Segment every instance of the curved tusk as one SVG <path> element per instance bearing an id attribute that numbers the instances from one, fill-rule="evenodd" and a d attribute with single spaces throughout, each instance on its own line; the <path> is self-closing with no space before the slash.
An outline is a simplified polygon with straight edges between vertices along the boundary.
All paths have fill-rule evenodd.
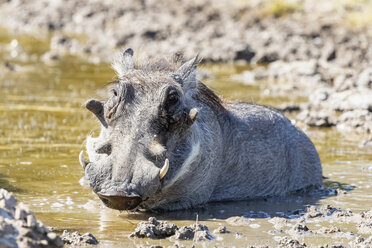
<path id="1" fill-rule="evenodd" d="M 198 110 L 196 108 L 192 108 L 189 113 L 189 116 L 192 122 L 194 122 L 198 114 Z"/>
<path id="2" fill-rule="evenodd" d="M 159 174 L 160 180 L 165 176 L 169 168 L 169 160 L 167 159 L 166 158 L 163 166 L 161 169 Z"/>
<path id="3" fill-rule="evenodd" d="M 86 161 L 83 154 L 83 151 L 81 151 L 79 155 L 79 161 L 83 168 L 83 169 L 87 168 L 85 167 L 90 163 Z"/>

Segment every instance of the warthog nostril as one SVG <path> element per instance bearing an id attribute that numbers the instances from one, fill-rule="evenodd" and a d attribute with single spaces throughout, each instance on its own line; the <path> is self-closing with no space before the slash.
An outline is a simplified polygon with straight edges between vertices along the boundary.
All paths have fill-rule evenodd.
<path id="1" fill-rule="evenodd" d="M 141 197 L 135 196 L 129 196 L 111 195 L 107 195 L 97 194 L 102 201 L 107 207 L 112 208 L 118 210 L 130 210 L 136 208 L 142 201 Z"/>

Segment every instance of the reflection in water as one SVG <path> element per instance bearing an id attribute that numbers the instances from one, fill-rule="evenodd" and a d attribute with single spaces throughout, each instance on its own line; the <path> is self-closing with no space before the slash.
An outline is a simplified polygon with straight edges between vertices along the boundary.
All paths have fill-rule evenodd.
<path id="1" fill-rule="evenodd" d="M 54 65 L 45 65 L 38 62 L 21 62 L 11 59 L 0 47 L 0 63 L 6 60 L 16 65 L 17 71 L 0 74 L 0 186 L 16 193 L 17 197 L 28 205 L 44 223 L 60 230 L 67 229 L 72 231 L 91 232 L 107 247 L 133 246 L 137 244 L 147 244 L 145 240 L 132 240 L 127 237 L 140 221 L 152 216 L 181 225 L 189 225 L 194 223 L 197 213 L 202 224 L 206 224 L 213 230 L 231 216 L 244 215 L 252 218 L 253 226 L 245 227 L 227 226 L 232 234 L 223 236 L 223 241 L 216 241 L 213 245 L 225 245 L 274 244 L 273 236 L 267 233 L 273 226 L 266 221 L 268 216 L 286 216 L 291 211 L 299 209 L 299 215 L 307 204 L 328 204 L 355 211 L 367 210 L 372 204 L 370 193 L 372 183 L 371 156 L 371 149 L 357 147 L 362 137 L 355 134 L 345 135 L 334 130 L 318 129 L 305 130 L 315 144 L 320 154 L 325 176 L 329 177 L 325 184 L 327 188 L 354 189 L 344 196 L 306 195 L 298 195 L 286 198 L 271 198 L 252 201 L 217 203 L 210 204 L 197 209 L 165 213 L 149 213 L 145 212 L 129 213 L 103 208 L 100 202 L 90 189 L 79 184 L 83 172 L 77 158 L 79 153 L 84 147 L 85 136 L 97 134 L 99 126 L 96 119 L 82 107 L 82 102 L 91 97 L 103 98 L 102 89 L 105 83 L 111 81 L 114 75 L 108 64 L 92 65 L 81 62 L 71 57 Z M 230 75 L 244 69 L 243 67 L 223 66 L 202 66 L 218 74 L 218 78 L 206 82 L 209 86 L 227 98 L 256 102 L 276 106 L 280 103 L 304 101 L 299 96 L 279 97 L 263 94 L 265 86 L 247 86 L 231 82 Z M 25 52 L 37 55 L 47 48 L 41 43 L 36 50 L 31 49 L 38 41 L 21 41 Z M 157 240 L 150 243 L 164 246 L 174 244 L 168 240 Z M 245 235 L 240 239 L 234 239 L 236 231 Z M 0 37 L 0 42 L 6 43 L 10 42 L 7 37 Z"/>

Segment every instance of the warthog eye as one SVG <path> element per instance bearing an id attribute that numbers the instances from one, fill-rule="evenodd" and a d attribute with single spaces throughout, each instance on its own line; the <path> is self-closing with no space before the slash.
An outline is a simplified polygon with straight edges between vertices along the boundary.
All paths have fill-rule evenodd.
<path id="1" fill-rule="evenodd" d="M 177 93 L 178 92 L 172 92 L 168 95 L 167 100 L 168 104 L 171 104 L 172 105 L 177 103 L 179 99 L 179 97 Z"/>
<path id="2" fill-rule="evenodd" d="M 182 107 L 181 94 L 177 89 L 177 88 L 172 86 L 167 88 L 165 93 L 164 95 L 164 99 L 159 109 L 160 110 L 159 114 L 162 118 L 161 119 L 164 126 L 168 126 L 166 128 L 167 130 L 169 128 L 169 124 L 173 124 L 179 121 L 183 112 L 182 111 Z"/>

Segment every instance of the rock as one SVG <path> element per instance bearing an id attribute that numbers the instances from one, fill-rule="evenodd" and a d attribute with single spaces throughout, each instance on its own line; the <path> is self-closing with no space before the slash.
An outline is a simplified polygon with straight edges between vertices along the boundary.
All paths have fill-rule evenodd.
<path id="1" fill-rule="evenodd" d="M 288 221 L 286 218 L 279 217 L 275 217 L 273 218 L 268 220 L 269 222 L 273 224 L 275 229 L 278 230 L 280 230 L 287 225 Z"/>
<path id="2" fill-rule="evenodd" d="M 286 113 L 299 112 L 301 109 L 300 105 L 292 103 L 286 103 L 284 104 L 283 104 L 277 107 L 276 108 L 280 111 L 284 113 Z"/>
<path id="3" fill-rule="evenodd" d="M 309 231 L 309 228 L 305 225 L 300 224 L 296 224 L 292 229 L 292 231 L 296 232 L 297 233 L 301 233 Z"/>
<path id="4" fill-rule="evenodd" d="M 9 62 L 4 62 L 1 67 L 6 71 L 12 72 L 16 71 L 16 66 L 12 64 Z"/>
<path id="5" fill-rule="evenodd" d="M 60 56 L 57 52 L 51 51 L 50 51 L 46 53 L 41 56 L 41 60 L 45 63 L 50 63 L 60 60 Z"/>
<path id="6" fill-rule="evenodd" d="M 348 192 L 345 190 L 337 188 L 335 191 L 335 194 L 338 196 L 342 196 L 347 194 Z"/>
<path id="7" fill-rule="evenodd" d="M 370 96 L 372 92 L 371 90 L 359 90 L 355 89 L 338 92 L 327 89 L 319 89 L 309 96 L 310 103 L 301 108 L 304 109 L 296 116 L 296 120 L 311 126 L 320 127 L 330 127 L 335 126 L 342 131 L 352 131 L 371 132 L 372 128 L 372 99 Z"/>
<path id="8" fill-rule="evenodd" d="M 56 234 L 51 231 L 39 221 L 38 222 L 32 212 L 22 203 L 18 203 L 13 194 L 4 189 L 0 189 L 0 247 L 63 247 L 62 239 Z"/>
<path id="9" fill-rule="evenodd" d="M 279 240 L 279 247 L 283 247 L 296 248 L 300 248 L 307 247 L 305 243 L 300 243 L 298 240 L 289 238 L 290 237 L 284 237 Z"/>
<path id="10" fill-rule="evenodd" d="M 2 217 L 0 217 L 0 247 L 9 247 L 13 248 L 14 247 L 18 247 L 17 243 L 17 239 L 14 237 L 11 236 L 16 235 L 17 235 L 18 232 L 15 226 L 11 223 L 8 221 L 4 220 L 4 218 Z"/>
<path id="11" fill-rule="evenodd" d="M 234 60 L 243 60 L 249 63 L 255 55 L 255 53 L 249 45 L 248 43 L 243 49 L 239 50 L 236 51 L 235 54 Z"/>
<path id="12" fill-rule="evenodd" d="M 366 68 L 360 73 L 356 83 L 357 86 L 359 87 L 372 89 L 372 68 Z"/>
<path id="13" fill-rule="evenodd" d="M 303 216 L 305 220 L 309 220 L 319 218 L 321 218 L 333 215 L 340 217 L 343 216 L 348 215 L 348 212 L 345 212 L 337 208 L 335 208 L 329 205 L 325 205 L 318 208 L 315 206 L 311 206 L 307 207 L 306 213 Z"/>
<path id="14" fill-rule="evenodd" d="M 222 226 L 224 225 L 220 226 L 214 230 L 213 229 L 213 233 L 218 234 L 222 234 L 229 233 L 229 232 L 226 227 L 227 226 Z"/>
<path id="15" fill-rule="evenodd" d="M 0 202 L 0 208 L 7 211 L 8 212 L 13 215 L 16 208 L 17 202 L 17 201 L 12 193 L 9 192 L 4 189 L 0 189 L 0 197 L 1 195 Z"/>
<path id="16" fill-rule="evenodd" d="M 90 233 L 86 233 L 82 235 L 80 233 L 76 231 L 71 233 L 66 230 L 64 230 L 61 237 L 63 241 L 64 244 L 66 244 L 74 246 L 96 245 L 100 244 L 99 243 L 95 237 Z"/>
<path id="17" fill-rule="evenodd" d="M 341 232 L 340 228 L 333 226 L 331 227 L 323 227 L 318 230 L 317 229 L 317 233 L 328 234 L 340 233 Z"/>
<path id="18" fill-rule="evenodd" d="M 315 127 L 330 127 L 335 126 L 337 122 L 333 117 L 332 119 L 332 114 L 330 114 L 330 111 L 322 110 L 317 111 L 313 110 L 305 110 L 301 112 L 296 116 L 296 119 L 307 124 L 307 125 Z"/>
<path id="19" fill-rule="evenodd" d="M 54 35 L 51 39 L 50 46 L 51 50 L 58 51 L 67 52 L 69 48 L 71 45 L 71 39 L 66 36 L 62 35 Z"/>
<path id="20" fill-rule="evenodd" d="M 179 228 L 176 233 L 174 237 L 175 239 L 184 240 L 192 240 L 194 239 L 194 235 L 195 233 L 194 228 L 188 226 L 184 226 L 180 228 Z"/>
<path id="21" fill-rule="evenodd" d="M 325 246 L 321 246 L 318 248 L 345 248 L 345 246 L 341 245 L 334 245 L 326 244 Z"/>
<path id="22" fill-rule="evenodd" d="M 273 50 L 274 51 L 261 51 L 261 53 L 258 53 L 255 57 L 254 63 L 261 64 L 268 64 L 273 62 L 279 60 L 279 55 L 277 51 Z"/>
<path id="23" fill-rule="evenodd" d="M 186 240 L 203 241 L 216 239 L 209 231 L 208 227 L 200 224 L 197 225 L 195 224 L 188 226 L 177 227 L 177 225 L 163 221 L 158 221 L 155 217 L 151 217 L 146 221 L 140 222 L 137 226 L 134 232 L 130 234 L 130 237 L 144 238 L 159 239 L 170 237 L 175 240 Z"/>
<path id="24" fill-rule="evenodd" d="M 247 218 L 243 216 L 233 216 L 235 217 L 231 217 L 227 219 L 226 218 L 226 222 L 230 225 L 235 226 L 250 226 L 248 225 L 252 224 L 252 220 L 249 218 Z"/>
<path id="25" fill-rule="evenodd" d="M 367 237 L 369 238 L 358 237 L 354 242 L 351 242 L 351 247 L 362 248 L 371 248 L 372 246 L 372 236 Z"/>
<path id="26" fill-rule="evenodd" d="M 321 54 L 321 59 L 329 62 L 335 59 L 337 54 L 337 51 L 333 43 L 330 42 L 326 44 L 321 51 L 322 55 Z"/>
<path id="27" fill-rule="evenodd" d="M 268 77 L 268 72 L 265 68 L 265 67 L 260 66 L 260 67 L 254 69 L 253 71 L 254 75 L 254 79 L 258 81 L 261 80 L 266 80 Z"/>
<path id="28" fill-rule="evenodd" d="M 241 233 L 237 232 L 236 234 L 235 232 L 235 239 L 240 239 L 244 237 L 245 236 Z"/>
<path id="29" fill-rule="evenodd" d="M 50 58 L 48 59 L 52 60 L 56 60 L 60 58 L 55 54 L 80 54 L 88 52 L 84 49 L 84 48 L 82 44 L 81 44 L 75 39 L 71 39 L 68 37 L 64 35 L 54 35 L 51 40 L 50 48 L 51 50 L 46 56 L 44 53 L 44 59 Z"/>
<path id="30" fill-rule="evenodd" d="M 165 221 L 157 221 L 155 217 L 151 217 L 146 221 L 140 222 L 133 233 L 130 234 L 130 237 L 146 238 L 159 239 L 169 237 L 173 235 L 175 235 L 177 229 L 178 229 L 177 225 L 169 223 Z"/>
<path id="31" fill-rule="evenodd" d="M 371 112 L 367 110 L 354 110 L 352 111 L 347 111 L 343 113 L 338 117 L 337 122 L 337 128 L 341 130 L 355 130 L 371 132 L 372 130 L 372 112 Z"/>
<path id="32" fill-rule="evenodd" d="M 216 238 L 211 234 L 210 233 L 208 227 L 205 226 L 200 224 L 195 224 L 188 226 L 184 226 L 178 229 L 175 234 L 172 238 L 176 239 L 177 240 L 188 240 L 201 241 L 212 240 Z"/>
<path id="33" fill-rule="evenodd" d="M 249 85 L 253 85 L 257 84 L 257 83 L 255 79 L 255 74 L 251 71 L 245 71 L 241 74 L 240 74 L 232 76 L 232 80 L 238 81 L 243 83 L 244 84 Z"/>
<path id="34" fill-rule="evenodd" d="M 276 61 L 275 63 L 271 63 L 268 68 L 268 74 L 269 78 L 274 79 L 281 81 L 290 80 L 295 79 L 301 77 L 307 80 L 312 80 L 314 75 L 318 74 L 318 63 L 314 60 L 307 61 L 300 61 L 290 62 Z"/>
<path id="35" fill-rule="evenodd" d="M 326 101 L 329 97 L 332 91 L 330 89 L 326 88 L 323 88 L 316 90 L 309 96 L 309 100 L 313 107 L 314 106 L 318 106 L 322 104 L 322 102 Z"/>
<path id="36" fill-rule="evenodd" d="M 23 203 L 19 203 L 17 208 L 15 210 L 14 217 L 16 220 L 20 220 L 25 221 L 27 217 L 30 213 L 28 209 Z"/>
<path id="37" fill-rule="evenodd" d="M 372 234 L 372 208 L 371 210 L 364 212 L 363 212 L 360 214 L 361 220 L 357 225 L 357 227 L 358 231 L 362 234 Z"/>
<path id="38" fill-rule="evenodd" d="M 333 77 L 333 88 L 338 92 L 343 92 L 341 91 L 349 90 L 355 87 L 353 77 L 355 76 L 351 73 L 342 73 L 342 72 L 337 75 Z"/>
<path id="39" fill-rule="evenodd" d="M 365 110 L 369 111 L 372 107 L 372 97 L 371 99 L 372 90 L 366 89 L 352 89 L 339 92 L 333 92 L 321 106 L 322 107 L 331 109 L 337 111 L 346 111 L 361 110 Z"/>
<path id="40" fill-rule="evenodd" d="M 194 240 L 197 241 L 201 241 L 214 240 L 215 238 L 214 236 L 210 234 L 209 229 L 205 226 L 199 224 L 199 227 L 195 233 Z M 201 229 L 202 228 L 204 229 Z"/>
<path id="41" fill-rule="evenodd" d="M 372 147 L 372 136 L 370 137 L 366 140 L 362 141 L 360 144 L 361 147 Z"/>

